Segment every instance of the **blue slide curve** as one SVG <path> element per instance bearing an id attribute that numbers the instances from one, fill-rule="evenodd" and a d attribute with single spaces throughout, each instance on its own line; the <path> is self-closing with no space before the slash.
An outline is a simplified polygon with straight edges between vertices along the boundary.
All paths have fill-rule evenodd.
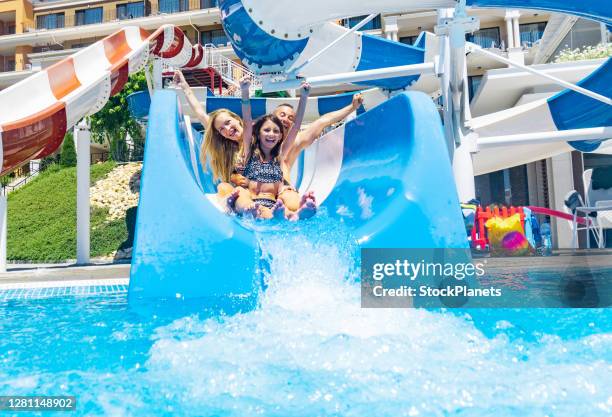
<path id="1" fill-rule="evenodd" d="M 411 92 L 401 94 L 366 112 L 319 140 L 318 161 L 302 174 L 301 190 L 329 188 L 318 200 L 331 217 L 343 218 L 362 247 L 377 248 L 467 248 L 467 242 L 440 119 L 430 98 L 423 93 Z M 186 131 L 175 92 L 157 91 L 152 100 L 142 176 L 129 293 L 130 301 L 149 298 L 186 299 L 204 298 L 218 300 L 232 296 L 255 297 L 262 286 L 258 271 L 260 250 L 255 234 L 234 217 L 223 213 L 215 204 L 210 196 L 214 188 L 209 176 L 200 168 L 198 150 L 201 137 Z M 393 129 L 381 130 L 385 120 L 395 120 Z M 335 157 L 338 162 L 336 171 L 325 163 Z M 340 155 L 324 155 L 330 149 L 340 149 Z"/>

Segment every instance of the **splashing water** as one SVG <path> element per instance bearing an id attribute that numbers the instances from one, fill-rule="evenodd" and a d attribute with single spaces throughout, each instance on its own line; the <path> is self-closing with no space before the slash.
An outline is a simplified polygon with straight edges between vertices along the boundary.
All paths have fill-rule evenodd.
<path id="1" fill-rule="evenodd" d="M 380 416 L 577 416 L 612 414 L 612 398 L 609 388 L 612 377 L 612 320 L 609 310 L 532 310 L 432 311 L 412 309 L 361 309 L 358 279 L 358 248 L 339 225 L 332 227 L 325 220 L 315 219 L 299 233 L 289 231 L 264 235 L 263 254 L 271 260 L 266 289 L 255 311 L 213 319 L 203 313 L 183 317 L 145 321 L 127 309 L 124 300 L 83 299 L 70 302 L 40 302 L 27 313 L 11 305 L 3 307 L 10 314 L 2 332 L 24 332 L 10 343 L 3 339 L 0 345 L 4 369 L 0 371 L 0 393 L 76 394 L 83 405 L 78 414 L 94 415 L 353 416 L 375 415 Z M 37 346 L 59 357 L 44 364 L 28 358 L 36 346 L 17 345 L 36 335 Z M 49 329 L 66 332 L 58 340 Z M 28 313 L 27 327 L 19 326 Z M 45 361 L 40 353 L 33 357 Z"/>

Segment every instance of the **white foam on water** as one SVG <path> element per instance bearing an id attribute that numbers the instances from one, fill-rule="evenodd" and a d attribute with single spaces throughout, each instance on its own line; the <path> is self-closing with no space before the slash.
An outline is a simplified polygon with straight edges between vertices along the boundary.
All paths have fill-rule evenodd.
<path id="1" fill-rule="evenodd" d="M 360 289 L 354 275 L 357 249 L 338 231 L 321 228 L 316 236 L 285 235 L 267 238 L 263 250 L 272 257 L 268 286 L 256 311 L 218 319 L 201 319 L 195 316 L 185 317 L 157 330 L 146 368 L 146 380 L 159 384 L 167 400 L 180 406 L 184 413 L 236 415 L 313 416 L 321 415 L 432 416 L 455 415 L 488 416 L 597 415 L 611 410 L 609 389 L 612 373 L 609 333 L 569 341 L 545 334 L 536 343 L 514 342 L 503 333 L 493 338 L 486 337 L 469 318 L 448 313 L 413 309 L 361 309 Z M 509 321 L 500 327 L 513 328 Z"/>

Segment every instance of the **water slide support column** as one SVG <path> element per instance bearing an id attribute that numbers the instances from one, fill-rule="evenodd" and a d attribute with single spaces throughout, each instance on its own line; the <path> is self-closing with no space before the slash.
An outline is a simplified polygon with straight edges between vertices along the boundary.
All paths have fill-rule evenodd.
<path id="1" fill-rule="evenodd" d="M 90 180 L 90 147 L 91 135 L 88 127 L 86 121 L 81 121 L 74 129 L 74 138 L 76 142 L 77 152 L 77 264 L 88 264 L 90 260 L 90 198 L 89 194 Z"/>
<path id="2" fill-rule="evenodd" d="M 464 0 L 462 0 L 455 9 L 454 16 L 450 18 L 444 16 L 448 16 L 448 11 L 439 13 L 439 23 L 436 27 L 436 33 L 449 40 L 442 43 L 445 49 L 449 49 L 449 54 L 441 57 L 444 61 L 444 73 L 449 73 L 447 80 L 443 79 L 443 91 L 445 95 L 445 113 L 444 117 L 447 135 L 451 134 L 449 148 L 453 150 L 451 156 L 457 189 L 460 201 L 469 201 L 475 197 L 474 171 L 473 167 L 472 154 L 474 150 L 474 140 L 469 136 L 463 135 L 463 124 L 465 120 L 466 103 L 465 98 L 467 71 L 465 53 L 465 34 L 473 32 L 479 28 L 479 23 L 477 19 L 467 16 Z"/>
<path id="3" fill-rule="evenodd" d="M 449 75 L 451 70 L 450 63 L 450 40 L 447 34 L 439 33 L 440 43 L 439 60 L 437 74 L 440 78 L 441 84 L 441 90 L 443 105 L 443 117 L 445 133 L 449 155 L 452 161 L 455 148 L 455 141 L 452 128 L 452 109 L 450 83 Z M 444 21 L 452 18 L 455 9 L 450 8 L 438 9 L 437 27 L 441 27 Z"/>
<path id="4" fill-rule="evenodd" d="M 8 210 L 7 201 L 7 196 L 4 192 L 0 197 L 0 272 L 6 272 L 7 268 L 7 208 Z"/>

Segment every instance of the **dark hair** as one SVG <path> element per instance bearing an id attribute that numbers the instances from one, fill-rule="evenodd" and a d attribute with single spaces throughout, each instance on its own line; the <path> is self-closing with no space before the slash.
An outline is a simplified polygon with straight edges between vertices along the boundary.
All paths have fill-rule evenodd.
<path id="1" fill-rule="evenodd" d="M 254 123 L 253 128 L 253 132 L 254 138 L 253 145 L 254 151 L 259 152 L 259 156 L 263 155 L 260 145 L 260 131 L 263 125 L 267 121 L 271 121 L 279 127 L 281 134 L 281 138 L 271 151 L 272 158 L 277 158 L 280 153 L 280 149 L 285 136 L 284 128 L 282 123 L 279 118 L 271 114 L 269 114 L 261 117 Z"/>
<path id="2" fill-rule="evenodd" d="M 278 104 L 277 109 L 280 107 L 285 106 L 291 108 L 293 110 L 294 110 L 294 106 L 288 103 L 284 103 L 279 105 Z"/>

